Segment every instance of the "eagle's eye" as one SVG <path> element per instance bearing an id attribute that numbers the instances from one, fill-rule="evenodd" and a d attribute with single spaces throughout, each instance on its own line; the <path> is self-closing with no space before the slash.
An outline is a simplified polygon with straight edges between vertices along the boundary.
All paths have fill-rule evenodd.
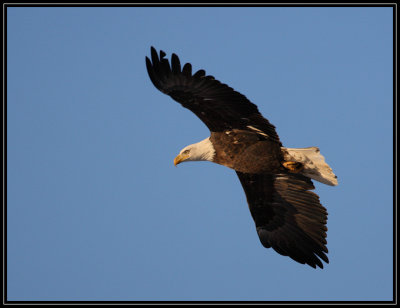
<path id="1" fill-rule="evenodd" d="M 186 155 L 190 153 L 190 150 L 186 150 L 181 153 L 184 155 Z"/>

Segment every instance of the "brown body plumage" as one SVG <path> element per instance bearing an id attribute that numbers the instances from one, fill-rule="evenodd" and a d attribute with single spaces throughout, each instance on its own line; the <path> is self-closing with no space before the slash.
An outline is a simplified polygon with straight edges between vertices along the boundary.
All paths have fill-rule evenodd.
<path id="1" fill-rule="evenodd" d="M 281 148 L 279 144 L 261 135 L 254 132 L 243 130 L 238 130 L 234 129 L 221 132 L 212 132 L 210 138 L 216 153 L 213 162 L 226 166 L 240 172 L 247 173 L 270 173 L 274 174 L 284 171 L 282 165 L 283 157 Z M 268 152 L 268 156 L 264 154 Z"/>

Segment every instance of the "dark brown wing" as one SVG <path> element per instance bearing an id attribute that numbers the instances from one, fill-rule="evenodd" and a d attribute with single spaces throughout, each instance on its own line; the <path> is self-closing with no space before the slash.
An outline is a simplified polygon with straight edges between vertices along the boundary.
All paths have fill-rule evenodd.
<path id="1" fill-rule="evenodd" d="M 165 54 L 162 50 L 159 56 L 154 48 L 151 47 L 151 60 L 146 56 L 146 64 L 149 76 L 154 86 L 162 92 L 170 96 L 175 100 L 196 114 L 206 125 L 213 132 L 223 131 L 229 129 L 235 129 L 251 130 L 249 126 L 261 131 L 269 137 L 270 139 L 280 143 L 279 139 L 274 126 L 260 114 L 256 105 L 252 103 L 243 95 L 235 91 L 227 85 L 215 80 L 213 76 L 206 76 L 204 70 L 200 70 L 192 75 L 192 67 L 190 63 L 185 64 L 182 69 L 179 59 L 175 54 L 172 54 L 170 66 L 168 59 L 164 58 Z"/>
<path id="2" fill-rule="evenodd" d="M 318 195 L 309 190 L 315 189 L 310 179 L 300 175 L 292 174 L 251 174 L 236 172 L 244 189 L 252 216 L 261 242 L 267 248 L 271 247 L 280 254 L 290 257 L 300 263 L 316 267 L 324 268 L 320 258 L 328 264 L 326 242 L 326 234 L 327 210 L 320 204 Z"/>

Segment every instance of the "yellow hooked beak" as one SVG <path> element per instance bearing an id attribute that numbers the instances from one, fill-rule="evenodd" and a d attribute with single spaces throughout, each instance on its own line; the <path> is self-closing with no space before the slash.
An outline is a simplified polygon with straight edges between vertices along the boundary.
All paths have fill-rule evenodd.
<path id="1" fill-rule="evenodd" d="M 189 158 L 189 155 L 187 154 L 180 154 L 176 156 L 174 160 L 174 165 L 176 166 L 180 163 L 184 161 Z"/>

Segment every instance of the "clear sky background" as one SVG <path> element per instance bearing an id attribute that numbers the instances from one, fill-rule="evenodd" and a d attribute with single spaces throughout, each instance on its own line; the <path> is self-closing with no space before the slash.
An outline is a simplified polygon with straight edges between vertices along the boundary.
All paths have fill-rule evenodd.
<path id="1" fill-rule="evenodd" d="M 393 13 L 392 8 L 110 8 L 13 8 L 7 8 L 7 168 L 7 282 L 8 300 L 255 300 L 259 301 L 302 300 L 392 300 L 393 286 Z M 315 183 L 322 204 L 328 209 L 328 246 L 330 263 L 322 270 L 303 265 L 261 246 L 240 183 L 233 170 L 207 162 L 188 163 L 173 167 L 173 158 L 185 146 L 208 137 L 210 132 L 196 116 L 156 89 L 149 80 L 144 59 L 150 54 L 150 46 L 179 55 L 182 63 L 191 62 L 194 70 L 202 69 L 247 96 L 276 127 L 285 147 L 318 146 L 340 180 L 337 188 Z"/>

